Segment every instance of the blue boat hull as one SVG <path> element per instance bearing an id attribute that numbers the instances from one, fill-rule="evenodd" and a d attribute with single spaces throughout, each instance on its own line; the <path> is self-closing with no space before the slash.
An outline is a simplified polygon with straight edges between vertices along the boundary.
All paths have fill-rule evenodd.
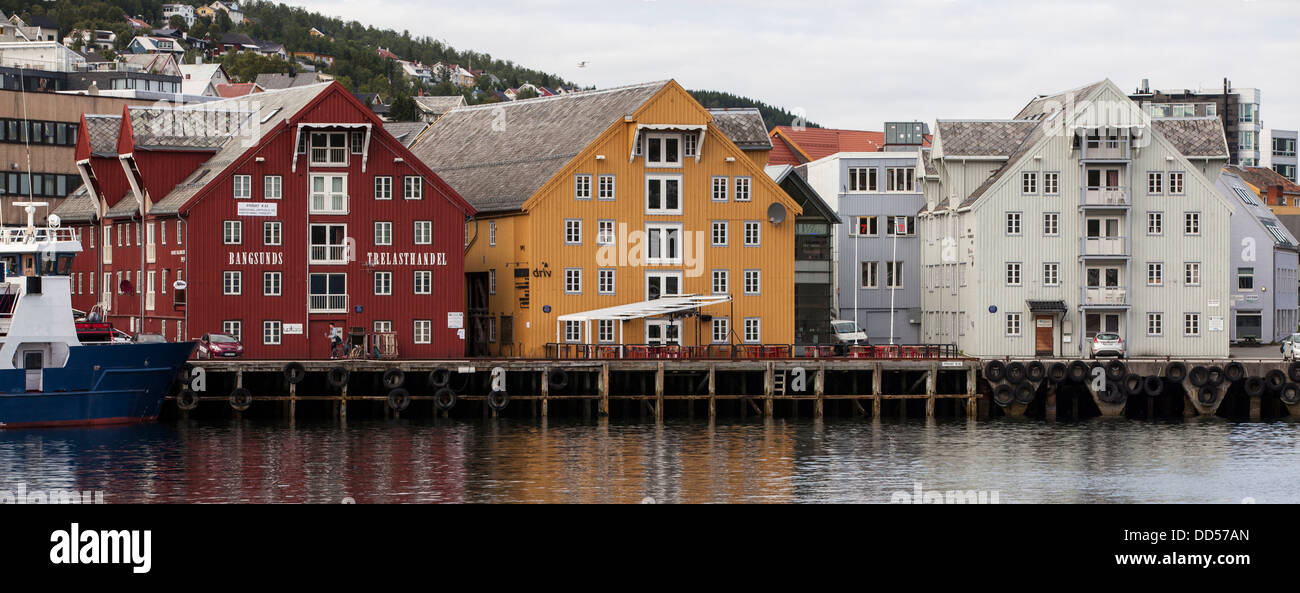
<path id="1" fill-rule="evenodd" d="M 173 343 L 82 345 L 70 347 L 68 362 L 63 368 L 44 368 L 41 392 L 27 392 L 26 371 L 22 369 L 0 370 L 0 428 L 21 428 L 136 423 L 156 420 L 163 400 L 171 389 L 179 370 L 189 357 L 196 345 L 191 342 Z"/>

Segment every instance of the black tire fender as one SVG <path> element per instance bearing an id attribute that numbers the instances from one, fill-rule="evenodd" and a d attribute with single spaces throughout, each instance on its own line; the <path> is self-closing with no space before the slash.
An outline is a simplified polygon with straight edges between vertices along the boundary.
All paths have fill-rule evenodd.
<path id="1" fill-rule="evenodd" d="M 1035 360 L 1026 365 L 1026 378 L 1032 382 L 1037 383 L 1043 380 L 1047 374 L 1047 368 L 1041 361 Z"/>
<path id="2" fill-rule="evenodd" d="M 1143 382 L 1143 389 L 1148 396 L 1158 396 L 1163 392 L 1164 386 L 1164 380 L 1158 376 L 1147 376 Z"/>
<path id="3" fill-rule="evenodd" d="M 550 389 L 561 390 L 568 386 L 568 374 L 563 368 L 553 367 L 547 371 L 547 379 Z"/>
<path id="4" fill-rule="evenodd" d="M 1165 378 L 1172 382 L 1182 382 L 1187 376 L 1188 372 L 1186 364 L 1180 361 L 1175 361 L 1166 365 L 1164 372 Z"/>
<path id="5" fill-rule="evenodd" d="M 1246 377 L 1246 368 L 1241 362 L 1233 361 L 1223 367 L 1223 376 L 1224 380 L 1230 383 L 1235 383 Z"/>
<path id="6" fill-rule="evenodd" d="M 1077 360 L 1069 364 L 1068 371 L 1068 378 L 1076 382 L 1082 383 L 1086 381 L 1090 373 L 1090 366 L 1085 361 Z"/>
<path id="7" fill-rule="evenodd" d="M 388 406 L 393 410 L 399 412 L 406 410 L 411 405 L 411 397 L 409 392 L 402 388 L 395 388 L 389 392 L 387 400 Z"/>
<path id="8" fill-rule="evenodd" d="M 1200 403 L 1204 405 L 1209 405 L 1214 403 L 1218 398 L 1218 394 L 1216 389 L 1210 386 L 1200 388 L 1197 392 L 1197 398 Z"/>
<path id="9" fill-rule="evenodd" d="M 1128 374 L 1126 364 L 1117 359 L 1105 364 L 1107 380 L 1113 382 L 1117 382 L 1122 381 L 1124 377 Z"/>
<path id="10" fill-rule="evenodd" d="M 1209 382 L 1209 373 L 1207 367 L 1197 365 L 1191 368 L 1187 374 L 1187 379 L 1193 387 L 1203 387 Z"/>
<path id="11" fill-rule="evenodd" d="M 1262 378 L 1254 376 L 1246 378 L 1243 382 L 1242 387 L 1245 394 L 1251 397 L 1261 396 L 1267 390 L 1267 386 L 1265 382 Z"/>
<path id="12" fill-rule="evenodd" d="M 1029 404 L 1035 399 L 1036 391 L 1031 383 L 1027 381 L 1021 383 L 1014 388 L 1013 392 L 1013 396 L 1016 402 L 1022 404 Z"/>
<path id="13" fill-rule="evenodd" d="M 510 400 L 509 394 L 504 391 L 493 391 L 488 394 L 486 401 L 488 406 L 497 411 L 501 411 L 506 408 Z"/>
<path id="14" fill-rule="evenodd" d="M 179 392 L 176 398 L 178 408 L 182 410 L 188 411 L 196 409 L 199 404 L 199 395 L 187 387 Z"/>
<path id="15" fill-rule="evenodd" d="M 1014 385 L 1018 385 L 1026 380 L 1026 369 L 1024 364 L 1018 361 L 1009 363 L 1006 367 L 1005 378 L 1008 382 Z"/>
<path id="16" fill-rule="evenodd" d="M 997 382 L 1002 381 L 1005 377 L 1006 366 L 1002 361 L 996 360 L 986 363 L 984 370 L 984 378 L 991 382 Z"/>
<path id="17" fill-rule="evenodd" d="M 451 378 L 451 370 L 446 367 L 440 367 L 431 371 L 428 378 L 429 384 L 434 387 L 437 388 L 447 387 Z"/>
<path id="18" fill-rule="evenodd" d="M 385 387 L 391 390 L 395 390 L 404 386 L 405 378 L 405 373 L 402 369 L 394 367 L 387 370 L 383 373 L 382 380 Z"/>
<path id="19" fill-rule="evenodd" d="M 252 399 L 251 391 L 241 387 L 233 390 L 228 398 L 232 409 L 240 412 L 245 411 L 251 407 Z"/>
<path id="20" fill-rule="evenodd" d="M 992 397 L 994 403 L 1004 408 L 1012 404 L 1015 400 L 1014 390 L 1009 384 L 1002 384 L 993 390 Z"/>
<path id="21" fill-rule="evenodd" d="M 346 369 L 342 367 L 333 367 L 327 374 L 327 381 L 332 388 L 337 389 L 342 389 L 348 382 L 350 378 L 350 372 Z"/>
<path id="22" fill-rule="evenodd" d="M 296 360 L 285 365 L 282 371 L 286 381 L 293 386 L 299 384 L 306 378 L 306 371 L 304 365 Z"/>
<path id="23" fill-rule="evenodd" d="M 446 411 L 451 409 L 456 405 L 458 398 L 456 392 L 448 387 L 444 387 L 437 390 L 434 395 L 434 404 L 437 410 L 442 411 Z"/>
<path id="24" fill-rule="evenodd" d="M 1294 383 L 1288 383 L 1279 390 L 1279 397 L 1284 404 L 1293 405 L 1300 403 L 1300 384 Z"/>
<path id="25" fill-rule="evenodd" d="M 1051 381 L 1059 383 L 1064 381 L 1067 377 L 1070 370 L 1065 363 L 1059 362 L 1054 362 L 1049 368 L 1047 372 L 1047 376 Z"/>
<path id="26" fill-rule="evenodd" d="M 1288 376 L 1292 382 L 1300 383 L 1300 361 L 1295 361 L 1290 364 L 1288 370 Z"/>
<path id="27" fill-rule="evenodd" d="M 1121 385 L 1127 395 L 1138 395 L 1144 393 L 1145 382 L 1143 378 L 1135 373 L 1127 373 L 1121 381 Z"/>
<path id="28" fill-rule="evenodd" d="M 1264 377 L 1264 381 L 1267 389 L 1273 392 L 1278 392 L 1284 387 L 1287 382 L 1287 377 L 1285 372 L 1275 369 L 1268 372 Z"/>

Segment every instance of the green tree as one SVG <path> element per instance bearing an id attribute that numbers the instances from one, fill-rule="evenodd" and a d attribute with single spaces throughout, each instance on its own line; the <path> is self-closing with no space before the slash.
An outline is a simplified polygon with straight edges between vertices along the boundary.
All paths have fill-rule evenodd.
<path id="1" fill-rule="evenodd" d="M 168 21 L 168 26 L 179 31 L 188 31 L 188 24 L 184 17 L 177 15 L 172 15 Z"/>
<path id="2" fill-rule="evenodd" d="M 404 94 L 400 94 L 393 98 L 392 102 L 389 109 L 388 118 L 393 121 L 400 121 L 404 122 L 419 121 L 421 114 L 414 100 L 410 95 Z"/>

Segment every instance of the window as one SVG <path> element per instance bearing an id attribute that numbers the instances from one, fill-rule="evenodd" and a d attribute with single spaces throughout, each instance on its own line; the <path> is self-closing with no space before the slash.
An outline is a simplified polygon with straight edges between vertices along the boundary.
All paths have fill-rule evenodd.
<path id="1" fill-rule="evenodd" d="M 1253 281 L 1254 275 L 1254 271 L 1253 267 L 1240 267 L 1237 272 L 1238 290 L 1249 291 L 1254 289 L 1254 285 Z"/>
<path id="2" fill-rule="evenodd" d="M 646 134 L 644 154 L 646 167 L 681 167 L 681 154 L 680 150 L 681 136 L 676 134 Z"/>
<path id="3" fill-rule="evenodd" d="M 413 325 L 413 341 L 417 344 L 427 344 L 431 343 L 432 325 L 432 320 L 414 320 Z"/>
<path id="4" fill-rule="evenodd" d="M 615 269 L 598 269 L 598 294 L 615 294 Z"/>
<path id="5" fill-rule="evenodd" d="M 724 176 L 714 176 L 712 179 L 712 201 L 728 201 L 728 196 L 729 178 Z"/>
<path id="6" fill-rule="evenodd" d="M 222 333 L 230 336 L 238 340 L 242 340 L 242 322 L 238 320 L 228 320 L 222 322 Z"/>
<path id="7" fill-rule="evenodd" d="M 673 265 L 682 263 L 681 226 L 677 224 L 646 224 L 646 234 L 648 241 L 646 257 L 646 263 L 652 265 Z"/>
<path id="8" fill-rule="evenodd" d="M 749 295 L 756 295 L 761 294 L 761 270 L 750 269 L 744 271 L 743 280 L 743 286 L 744 294 Z"/>
<path id="9" fill-rule="evenodd" d="M 735 186 L 734 199 L 738 202 L 746 202 L 751 200 L 751 177 L 735 177 Z"/>
<path id="10" fill-rule="evenodd" d="M 392 333 L 392 320 L 378 320 L 373 323 L 373 332 L 378 334 L 385 333 Z"/>
<path id="11" fill-rule="evenodd" d="M 1242 150 L 1255 150 L 1255 132 L 1250 130 L 1242 130 L 1239 135 L 1239 148 Z"/>
<path id="12" fill-rule="evenodd" d="M 582 268 L 566 268 L 564 274 L 564 288 L 566 294 L 581 294 L 582 290 Z"/>
<path id="13" fill-rule="evenodd" d="M 1200 336 L 1200 313 L 1184 313 L 1184 336 Z"/>
<path id="14" fill-rule="evenodd" d="M 263 277 L 263 282 L 264 288 L 263 292 L 264 296 L 282 296 L 282 272 L 264 272 Z"/>
<path id="15" fill-rule="evenodd" d="M 365 140 L 365 134 L 360 131 L 352 131 L 350 135 L 350 148 L 352 154 L 360 154 L 363 152 Z"/>
<path id="16" fill-rule="evenodd" d="M 904 273 L 903 262 L 899 261 L 887 261 L 885 264 L 886 288 L 903 288 L 904 284 Z"/>
<path id="17" fill-rule="evenodd" d="M 592 176 L 589 174 L 579 174 L 574 176 L 574 193 L 575 199 L 588 200 L 592 198 Z"/>
<path id="18" fill-rule="evenodd" d="M 1147 212 L 1147 235 L 1161 235 L 1163 231 L 1163 212 Z"/>
<path id="19" fill-rule="evenodd" d="M 747 343 L 761 343 L 761 322 L 760 318 L 750 317 L 744 319 L 744 341 Z"/>
<path id="20" fill-rule="evenodd" d="M 432 244 L 432 221 L 414 221 L 414 222 L 414 233 L 413 242 L 416 244 Z"/>
<path id="21" fill-rule="evenodd" d="M 873 192 L 878 191 L 877 178 L 877 169 L 873 167 L 850 167 L 848 170 L 850 192 Z"/>
<path id="22" fill-rule="evenodd" d="M 409 200 L 421 200 L 423 197 L 423 178 L 420 176 L 403 176 L 404 186 L 404 199 Z"/>
<path id="23" fill-rule="evenodd" d="M 744 221 L 744 237 L 743 242 L 745 246 L 760 246 L 760 240 L 761 226 L 759 221 Z"/>
<path id="24" fill-rule="evenodd" d="M 1157 171 L 1149 171 L 1147 174 L 1147 195 L 1158 195 L 1163 193 L 1163 172 Z"/>
<path id="25" fill-rule="evenodd" d="M 1005 281 L 1007 286 L 1020 286 L 1022 282 L 1021 279 L 1021 264 L 1013 262 L 1006 264 L 1005 273 Z"/>
<path id="26" fill-rule="evenodd" d="M 281 343 L 282 331 L 282 325 L 280 321 L 263 321 L 263 343 L 266 345 L 278 345 Z"/>
<path id="27" fill-rule="evenodd" d="M 346 263 L 346 225 L 340 224 L 311 224 L 310 229 L 311 240 L 310 251 L 310 263 L 323 264 L 341 264 Z"/>
<path id="28" fill-rule="evenodd" d="M 1059 277 L 1059 263 L 1043 263 L 1043 284 L 1046 286 L 1058 286 L 1060 282 Z"/>
<path id="29" fill-rule="evenodd" d="M 1015 336 L 1021 336 L 1021 313 L 1005 313 L 1005 335 L 1014 337 Z"/>
<path id="30" fill-rule="evenodd" d="M 1189 235 L 1200 235 L 1200 216 L 1198 212 L 1185 212 L 1184 234 Z"/>
<path id="31" fill-rule="evenodd" d="M 348 208 L 346 189 L 346 175 L 311 175 L 310 214 L 347 214 Z"/>
<path id="32" fill-rule="evenodd" d="M 1022 172 L 1022 194 L 1029 195 L 1038 193 L 1038 172 L 1034 171 Z"/>
<path id="33" fill-rule="evenodd" d="M 850 229 L 851 234 L 859 236 L 874 236 L 878 235 L 878 227 L 877 223 L 878 217 L 874 216 L 860 216 L 856 218 L 856 223 Z"/>
<path id="34" fill-rule="evenodd" d="M 896 234 L 900 236 L 913 236 L 915 233 L 915 217 L 909 216 L 891 216 L 886 218 L 888 224 L 887 231 L 887 235 L 892 236 Z"/>
<path id="35" fill-rule="evenodd" d="M 581 219 L 565 219 L 565 243 L 571 245 L 580 245 L 582 242 L 582 223 Z"/>
<path id="36" fill-rule="evenodd" d="M 233 189 L 233 199 L 249 199 L 251 196 L 251 175 L 234 175 L 232 183 Z"/>
<path id="37" fill-rule="evenodd" d="M 683 136 L 683 154 L 687 157 L 696 157 L 698 148 L 698 135 L 695 133 L 688 133 Z"/>
<path id="38" fill-rule="evenodd" d="M 223 295 L 238 295 L 242 294 L 242 273 L 239 271 L 223 271 Z"/>
<path id="39" fill-rule="evenodd" d="M 574 320 L 566 320 L 563 325 L 564 335 L 564 341 L 571 343 L 582 343 L 582 322 Z"/>
<path id="40" fill-rule="evenodd" d="M 1043 224 L 1043 234 L 1046 236 L 1059 236 L 1059 213 L 1055 212 L 1048 212 L 1044 213 Z"/>
<path id="41" fill-rule="evenodd" d="M 1021 235 L 1021 212 L 1006 212 L 1006 235 Z"/>
<path id="42" fill-rule="evenodd" d="M 242 243 L 242 221 L 223 221 L 223 244 L 234 245 Z"/>
<path id="43" fill-rule="evenodd" d="M 375 296 L 388 296 L 392 295 L 392 284 L 393 276 L 391 271 L 377 271 L 373 273 L 373 291 Z"/>
<path id="44" fill-rule="evenodd" d="M 1146 313 L 1146 334 L 1149 336 L 1161 336 L 1163 333 L 1163 321 L 1161 313 Z"/>
<path id="45" fill-rule="evenodd" d="M 598 185 L 597 196 L 599 200 L 615 200 L 615 175 L 598 175 Z"/>
<path id="46" fill-rule="evenodd" d="M 391 246 L 393 243 L 393 223 L 389 221 L 374 222 L 374 244 L 378 246 Z"/>
<path id="47" fill-rule="evenodd" d="M 1147 286 L 1163 286 L 1163 264 L 1158 262 L 1147 263 Z"/>
<path id="48" fill-rule="evenodd" d="M 1186 262 L 1184 266 L 1184 285 L 1195 286 L 1200 284 L 1200 262 Z"/>
<path id="49" fill-rule="evenodd" d="M 263 195 L 264 199 L 273 200 L 277 200 L 282 199 L 282 177 L 279 175 L 264 175 L 263 180 Z"/>
<path id="50" fill-rule="evenodd" d="M 1043 191 L 1044 195 L 1059 195 L 1059 172 L 1043 172 Z"/>
<path id="51" fill-rule="evenodd" d="M 1184 172 L 1179 171 L 1168 172 L 1168 179 L 1169 193 L 1175 195 L 1182 195 L 1184 192 Z"/>
<path id="52" fill-rule="evenodd" d="M 374 198 L 377 200 L 392 200 L 393 180 L 391 176 L 376 176 L 374 179 Z"/>
<path id="53" fill-rule="evenodd" d="M 489 246 L 493 248 L 496 244 L 496 221 L 489 221 L 488 225 L 489 235 Z"/>
<path id="54" fill-rule="evenodd" d="M 416 270 L 413 275 L 413 293 L 419 295 L 427 295 L 432 293 L 431 287 L 432 285 L 432 272 L 425 270 Z"/>
<path id="55" fill-rule="evenodd" d="M 496 269 L 489 269 L 488 274 L 488 280 L 489 278 L 488 286 L 490 295 L 496 295 Z"/>
<path id="56" fill-rule="evenodd" d="M 887 191 L 894 192 L 909 192 L 914 191 L 914 168 L 910 167 L 902 168 L 890 168 L 886 169 L 887 186 Z"/>
<path id="57" fill-rule="evenodd" d="M 646 293 L 645 300 L 652 300 L 668 296 L 678 296 L 682 294 L 681 290 L 682 282 L 682 272 L 647 272 L 645 276 L 646 280 Z"/>
<path id="58" fill-rule="evenodd" d="M 311 132 L 310 137 L 310 165 L 331 167 L 348 166 L 348 141 L 346 132 Z"/>
<path id="59" fill-rule="evenodd" d="M 861 288 L 874 289 L 878 287 L 878 266 L 879 262 L 875 261 L 865 261 L 861 263 Z"/>
<path id="60" fill-rule="evenodd" d="M 711 324 L 711 330 L 712 342 L 716 344 L 723 344 L 730 342 L 729 329 L 729 319 L 724 317 L 713 317 Z"/>
<path id="61" fill-rule="evenodd" d="M 682 214 L 681 195 L 681 176 L 647 175 L 646 180 L 646 214 Z"/>
<path id="62" fill-rule="evenodd" d="M 728 242 L 728 221 L 712 221 L 711 226 L 711 246 L 727 246 Z"/>
<path id="63" fill-rule="evenodd" d="M 712 271 L 711 285 L 712 287 L 712 294 L 717 295 L 729 294 L 729 274 L 728 270 L 722 269 Z"/>

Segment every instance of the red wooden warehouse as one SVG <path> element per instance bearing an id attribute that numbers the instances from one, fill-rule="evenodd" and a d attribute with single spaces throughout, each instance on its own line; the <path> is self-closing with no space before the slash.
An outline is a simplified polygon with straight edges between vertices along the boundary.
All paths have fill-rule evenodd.
<path id="1" fill-rule="evenodd" d="M 330 324 L 342 328 L 349 343 L 394 353 L 403 358 L 463 357 L 463 223 L 475 210 L 393 137 L 371 111 L 337 83 L 324 83 L 197 105 L 129 107 L 120 115 L 85 115 L 76 155 L 85 186 L 55 211 L 65 223 L 80 230 L 85 251 L 73 275 L 74 307 L 85 310 L 99 307 L 116 327 L 133 332 L 161 333 L 169 340 L 191 340 L 209 333 L 229 333 L 243 340 L 246 357 L 262 359 L 328 358 Z"/>

